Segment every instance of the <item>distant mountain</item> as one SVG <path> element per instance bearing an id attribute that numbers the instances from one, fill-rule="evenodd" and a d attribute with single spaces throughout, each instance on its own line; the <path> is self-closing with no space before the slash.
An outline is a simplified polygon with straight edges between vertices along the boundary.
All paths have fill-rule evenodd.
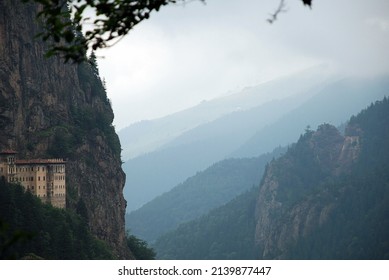
<path id="1" fill-rule="evenodd" d="M 335 82 L 328 85 L 324 88 L 316 95 L 311 98 L 301 106 L 286 114 L 274 123 L 257 131 L 254 136 L 238 149 L 229 156 L 238 157 L 256 156 L 273 149 L 275 145 L 285 146 L 295 141 L 303 130 L 308 126 L 315 127 L 323 123 L 331 123 L 335 125 L 339 125 L 347 120 L 350 115 L 357 114 L 360 110 L 376 100 L 382 99 L 389 91 L 389 77 L 382 77 L 369 79 L 355 78 L 346 78 Z"/>
<path id="2" fill-rule="evenodd" d="M 227 114 L 237 111 L 245 111 L 274 100 L 280 100 L 299 93 L 304 92 L 329 80 L 331 76 L 327 67 L 323 65 L 304 70 L 298 73 L 252 87 L 246 88 L 239 92 L 211 100 L 202 102 L 196 106 L 158 119 L 141 121 L 124 128 L 118 132 L 122 146 L 122 158 L 126 161 L 157 150 L 184 133 L 196 127 L 213 121 Z"/>
<path id="3" fill-rule="evenodd" d="M 229 157 L 248 157 L 257 156 L 270 151 L 279 146 L 285 146 L 293 142 L 308 125 L 313 127 L 325 122 L 330 122 L 338 125 L 347 120 L 348 116 L 357 112 L 371 102 L 383 97 L 389 88 L 389 83 L 387 78 L 373 79 L 354 79 L 351 78 L 319 85 L 308 90 L 281 100 L 274 101 L 243 111 L 235 111 L 211 122 L 199 126 L 180 135 L 154 152 L 127 161 L 123 166 L 127 176 L 127 180 L 124 193 L 128 203 L 127 212 L 133 211 L 157 196 L 167 191 L 187 178 L 204 169 L 216 162 Z"/>
<path id="4" fill-rule="evenodd" d="M 307 129 L 300 137 L 297 143 L 292 145 L 283 156 L 269 164 L 261 181 L 260 187 L 238 197 L 229 203 L 196 220 L 180 225 L 178 229 L 160 237 L 154 245 L 159 259 L 288 259 L 389 259 L 389 100 L 385 98 L 350 119 L 343 135 L 332 125 L 322 123 L 316 131 Z"/>
<path id="5" fill-rule="evenodd" d="M 184 182 L 176 186 L 170 191 L 159 196 L 138 209 L 126 215 L 126 227 L 130 229 L 131 233 L 151 243 L 155 241 L 161 235 L 176 228 L 180 224 L 192 220 L 207 213 L 211 209 L 218 207 L 228 202 L 235 197 L 258 183 L 263 174 L 265 166 L 270 160 L 281 155 L 279 154 L 287 149 L 278 148 L 272 153 L 266 154 L 256 158 L 238 159 L 230 159 L 219 162 L 189 178 Z"/>
<path id="6" fill-rule="evenodd" d="M 312 92 L 310 91 L 278 101 L 272 101 L 260 106 L 244 111 L 236 111 L 211 122 L 204 124 L 184 133 L 180 136 L 166 144 L 161 148 L 153 152 L 135 158 L 124 163 L 123 168 L 127 176 L 126 185 L 124 193 L 128 203 L 127 212 L 134 210 L 155 197 L 165 192 L 194 174 L 225 158 L 249 139 L 258 128 L 262 128 L 280 118 L 284 113 L 292 110 L 308 99 Z"/>

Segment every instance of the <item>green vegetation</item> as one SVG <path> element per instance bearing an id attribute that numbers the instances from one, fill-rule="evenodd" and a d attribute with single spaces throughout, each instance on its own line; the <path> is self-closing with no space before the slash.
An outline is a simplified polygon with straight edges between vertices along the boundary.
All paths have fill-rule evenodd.
<path id="1" fill-rule="evenodd" d="M 156 255 L 154 249 L 149 247 L 146 241 L 142 240 L 131 234 L 127 231 L 126 242 L 127 240 L 127 245 L 130 249 L 134 256 L 137 260 L 154 260 Z"/>
<path id="2" fill-rule="evenodd" d="M 288 251 L 285 257 L 291 259 L 389 259 L 389 169 L 380 168 L 372 172 L 353 173 L 333 183 L 329 183 L 323 186 L 326 191 L 321 193 L 320 201 L 332 202 L 336 197 L 337 201 L 336 206 L 331 213 L 326 223 L 307 236 L 298 240 Z"/>
<path id="3" fill-rule="evenodd" d="M 285 150 L 280 148 L 271 153 L 265 154 L 257 158 L 243 159 L 232 159 L 224 160 L 215 164 L 203 171 L 198 173 L 184 182 L 178 185 L 170 191 L 156 198 L 139 209 L 130 213 L 126 217 L 126 227 L 132 229 L 133 233 L 142 238 L 150 242 L 154 241 L 163 234 L 176 228 L 180 224 L 197 218 L 213 209 L 226 203 L 238 195 L 248 190 L 259 181 L 263 173 L 266 163 L 275 157 L 277 157 Z"/>
<path id="4" fill-rule="evenodd" d="M 76 149 L 84 143 L 94 142 L 97 136 L 102 136 L 114 154 L 119 158 L 121 151 L 121 147 L 119 139 L 112 124 L 114 116 L 103 84 L 99 76 L 97 63 L 93 54 L 88 60 L 77 65 L 79 79 L 81 88 L 83 92 L 79 92 L 87 99 L 87 102 L 77 103 L 69 100 L 69 112 L 70 117 L 69 121 L 63 122 L 65 120 L 53 118 L 51 127 L 46 130 L 37 132 L 36 134 L 31 136 L 31 143 L 37 138 L 50 138 L 47 156 L 57 158 L 77 159 L 79 156 Z"/>
<path id="5" fill-rule="evenodd" d="M 226 204 L 193 221 L 180 225 L 177 230 L 166 234 L 159 238 L 153 246 L 156 250 L 158 259 L 256 259 L 256 250 L 254 242 L 255 230 L 255 206 L 258 192 L 258 188 L 252 188 Z"/>
<path id="6" fill-rule="evenodd" d="M 345 166 L 341 173 L 333 172 L 339 166 L 332 166 L 332 173 L 330 166 L 334 161 L 331 157 L 339 137 L 333 127 L 323 125 L 315 132 L 308 129 L 283 157 L 271 163 L 272 177 L 279 183 L 276 200 L 283 206 L 273 213 L 272 221 L 275 225 L 286 226 L 291 223 L 289 214 L 300 205 L 299 211 L 306 210 L 320 211 L 329 206 L 324 222 L 310 229 L 302 228 L 308 233 L 301 234 L 297 240 L 283 248 L 282 258 L 291 259 L 389 259 L 389 100 L 385 98 L 350 119 L 345 136 L 358 136 L 360 143 L 359 155 L 357 160 Z M 256 199 L 258 191 L 254 189 L 225 205 L 194 221 L 180 225 L 178 229 L 159 238 L 155 244 L 158 259 L 226 259 L 257 258 L 262 255 L 260 249 L 256 247 L 254 240 L 256 223 L 254 215 Z M 274 226 L 274 242 L 277 242 L 277 227 Z M 330 164 L 321 162 L 327 155 Z M 276 252 L 270 252 L 269 256 L 278 256 Z M 315 140 L 317 133 L 324 133 Z M 312 141 L 318 141 L 313 146 Z"/>
<path id="7" fill-rule="evenodd" d="M 307 259 L 317 258 L 324 259 L 389 259 L 389 100 L 385 98 L 381 101 L 376 102 L 356 116 L 352 117 L 346 130 L 346 135 L 353 136 L 360 135 L 362 148 L 359 155 L 359 159 L 351 169 L 350 173 L 323 185 L 322 200 L 337 198 L 337 206 L 331 214 L 328 222 L 308 236 L 299 240 L 290 250 L 288 257 Z"/>
<path id="8" fill-rule="evenodd" d="M 107 245 L 102 241 L 92 236 L 84 219 L 75 213 L 68 210 L 57 209 L 47 204 L 43 204 L 40 200 L 29 192 L 25 192 L 21 186 L 8 184 L 2 180 L 0 183 L 0 259 L 19 259 L 33 255 L 46 259 L 113 259 L 114 257 Z"/>

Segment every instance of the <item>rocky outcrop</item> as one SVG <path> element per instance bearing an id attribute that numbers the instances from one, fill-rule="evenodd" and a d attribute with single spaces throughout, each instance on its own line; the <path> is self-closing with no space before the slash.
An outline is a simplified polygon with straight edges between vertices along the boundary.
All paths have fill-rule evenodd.
<path id="1" fill-rule="evenodd" d="M 76 209 L 81 204 L 85 205 L 87 219 L 92 233 L 104 240 L 113 248 L 118 258 L 129 258 L 132 254 L 126 249 L 125 238 L 124 217 L 126 204 L 122 192 L 126 177 L 121 168 L 120 143 L 112 125 L 114 115 L 100 80 L 92 71 L 92 66 L 87 63 L 79 64 L 66 64 L 58 57 L 44 58 L 47 45 L 34 37 L 42 29 L 35 19 L 39 6 L 29 3 L 24 5 L 22 1 L 0 0 L 0 149 L 12 149 L 18 151 L 20 158 L 37 158 L 58 157 L 67 158 L 68 207 Z"/>
<path id="2" fill-rule="evenodd" d="M 268 259 L 285 259 L 289 247 L 294 245 L 301 238 L 307 236 L 326 222 L 332 210 L 336 207 L 336 202 L 322 186 L 327 180 L 348 172 L 350 166 L 357 160 L 360 148 L 358 135 L 348 136 L 342 136 L 335 127 L 325 124 L 319 127 L 317 131 L 307 131 L 293 147 L 280 159 L 269 164 L 260 187 L 256 208 L 256 227 L 255 240 L 260 252 L 261 258 Z"/>

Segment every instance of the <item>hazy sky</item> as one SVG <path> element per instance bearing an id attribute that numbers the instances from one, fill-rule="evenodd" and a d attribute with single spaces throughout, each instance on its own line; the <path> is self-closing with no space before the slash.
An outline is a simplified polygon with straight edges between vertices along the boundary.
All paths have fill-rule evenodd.
<path id="1" fill-rule="evenodd" d="M 288 11 L 279 15 L 279 19 L 272 25 L 266 21 L 279 4 L 279 0 L 207 0 L 205 5 L 198 1 L 193 1 L 185 5 L 163 7 L 160 12 L 152 14 L 151 18 L 139 25 L 114 47 L 98 52 L 100 73 L 107 83 L 108 95 L 112 102 L 115 115 L 114 123 L 118 130 L 139 120 L 156 118 L 197 104 L 203 100 L 210 99 L 283 75 L 318 64 L 326 63 L 337 69 L 359 75 L 375 75 L 389 72 L 389 0 L 313 0 L 312 10 L 302 5 L 300 0 L 286 0 Z"/>

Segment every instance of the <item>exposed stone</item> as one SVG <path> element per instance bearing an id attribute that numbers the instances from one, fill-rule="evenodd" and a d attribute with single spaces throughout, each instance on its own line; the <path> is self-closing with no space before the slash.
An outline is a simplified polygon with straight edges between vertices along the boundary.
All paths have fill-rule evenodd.
<path id="1" fill-rule="evenodd" d="M 127 258 L 132 257 L 126 246 L 125 236 L 124 217 L 126 204 L 122 193 L 126 175 L 122 172 L 120 155 L 113 148 L 112 142 L 118 141 L 117 135 L 107 135 L 106 131 L 113 128 L 108 125 L 106 129 L 81 127 L 74 115 L 74 108 L 78 108 L 84 112 L 92 112 L 93 116 L 105 116 L 112 123 L 113 113 L 107 98 L 96 93 L 90 83 L 80 80 L 80 65 L 66 64 L 58 57 L 44 58 L 47 45 L 35 37 L 41 30 L 36 21 L 37 5 L 20 1 L 2 0 L 0 4 L 0 149 L 15 149 L 22 158 L 47 158 L 50 148 L 55 147 L 58 139 L 70 138 L 71 145 L 67 160 L 67 186 L 75 189 L 85 204 L 88 212 L 89 227 L 93 233 L 113 247 L 118 258 Z M 69 202 L 69 207 L 75 207 L 77 202 Z"/>
<path id="2" fill-rule="evenodd" d="M 327 194 L 325 190 L 309 189 L 313 186 L 306 186 L 306 189 L 294 189 L 293 182 L 286 181 L 282 176 L 301 176 L 305 174 L 292 174 L 296 171 L 291 169 L 296 161 L 296 155 L 287 154 L 278 160 L 271 163 L 266 170 L 260 189 L 256 207 L 256 227 L 255 240 L 261 254 L 261 258 L 268 259 L 283 259 L 289 247 L 302 237 L 309 235 L 313 230 L 318 228 L 326 222 L 335 206 L 335 200 L 325 200 Z M 343 136 L 332 126 L 326 124 L 319 127 L 317 131 L 313 132 L 308 140 L 300 145 L 305 145 L 308 150 L 313 162 L 317 165 L 322 177 L 309 183 L 313 185 L 319 185 L 324 176 L 336 176 L 346 172 L 351 165 L 358 157 L 360 149 L 358 136 Z M 292 191 L 306 193 L 310 195 L 300 195 L 299 202 L 291 205 L 285 205 L 281 202 L 277 193 L 290 187 Z M 282 174 L 275 172 L 282 169 Z"/>

